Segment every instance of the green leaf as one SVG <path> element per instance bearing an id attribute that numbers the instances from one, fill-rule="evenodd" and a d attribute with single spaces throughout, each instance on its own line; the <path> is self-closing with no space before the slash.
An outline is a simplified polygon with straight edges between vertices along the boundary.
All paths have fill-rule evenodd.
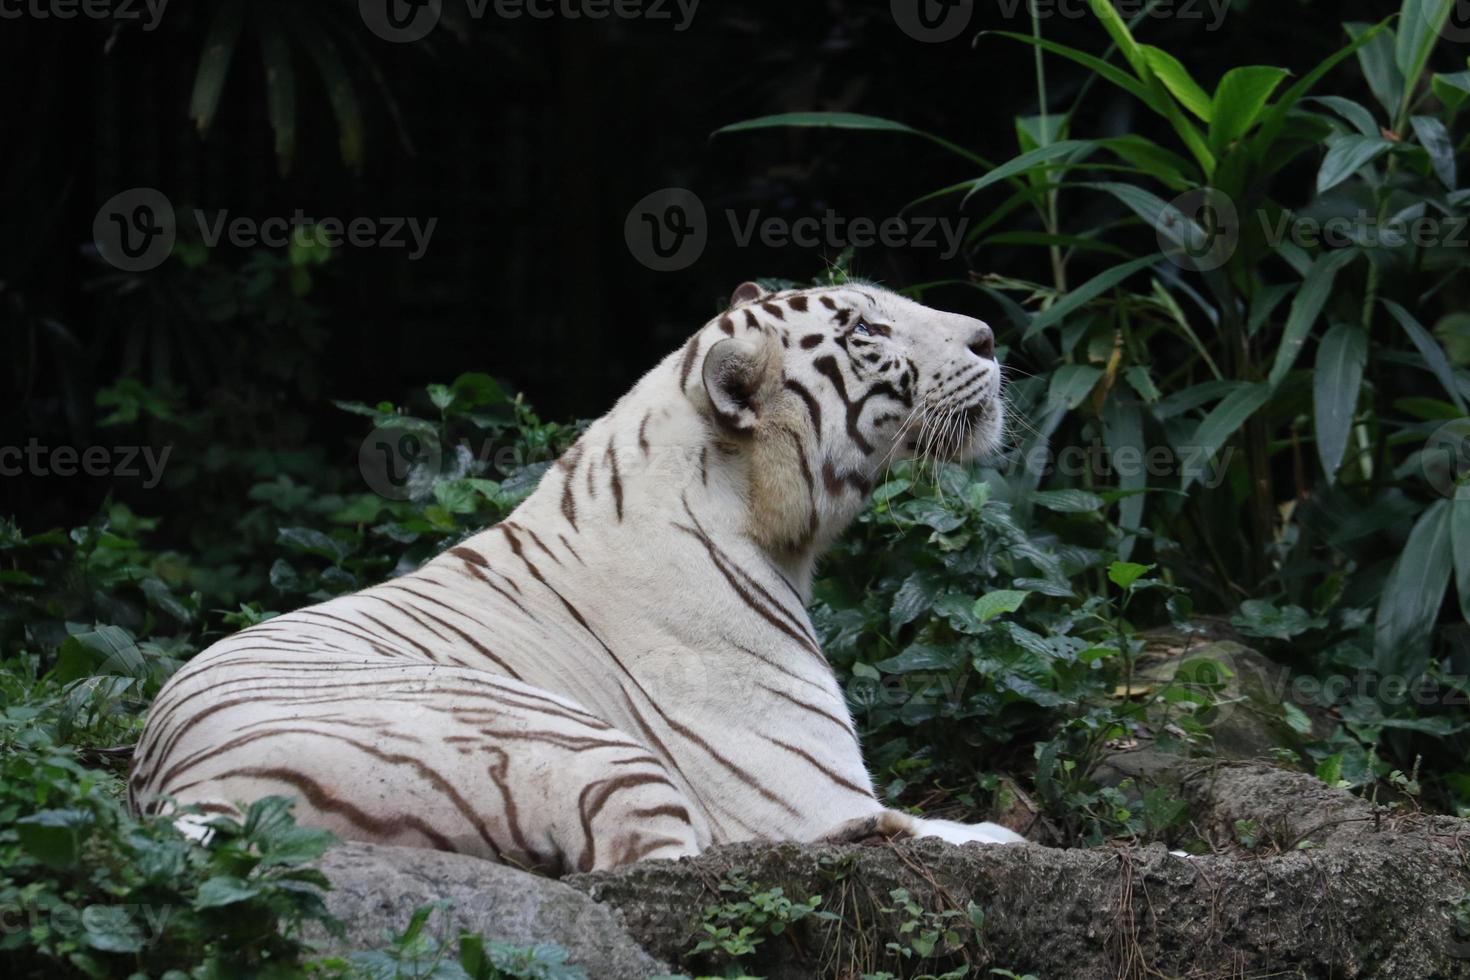
<path id="1" fill-rule="evenodd" d="M 260 894 L 260 886 L 231 875 L 220 875 L 209 879 L 200 885 L 193 906 L 197 909 L 215 908 L 246 901 Z"/>
<path id="2" fill-rule="evenodd" d="M 1380 25 L 1376 31 L 1364 23 L 1349 23 L 1343 26 L 1354 41 L 1363 41 L 1357 52 L 1360 65 L 1374 95 L 1390 119 L 1396 118 L 1404 93 L 1404 77 L 1395 60 L 1396 39 L 1394 31 Z"/>
<path id="3" fill-rule="evenodd" d="M 1216 405 L 1200 424 L 1194 435 L 1190 450 L 1198 450 L 1203 458 L 1213 458 L 1229 439 L 1259 410 L 1268 402 L 1272 394 L 1272 388 L 1265 383 L 1248 384 L 1242 383 Z M 1186 491 L 1203 473 L 1203 467 L 1197 467 L 1183 474 L 1181 489 Z"/>
<path id="4" fill-rule="evenodd" d="M 823 128 L 897 133 L 921 137 L 988 168 L 994 166 L 984 159 L 943 138 L 898 122 L 874 116 L 847 112 L 791 112 L 771 115 L 729 124 L 714 131 L 713 135 L 741 132 L 772 128 Z"/>
<path id="5" fill-rule="evenodd" d="M 1368 27 L 1360 24 L 1355 34 L 1350 28 L 1351 42 L 1331 55 L 1293 86 L 1264 113 L 1259 133 L 1251 142 L 1255 159 L 1266 163 L 1267 158 L 1273 151 L 1275 143 L 1287 121 L 1289 114 L 1323 77 L 1341 62 L 1387 31 L 1386 23 Z"/>
<path id="6" fill-rule="evenodd" d="M 1115 462 L 1120 490 L 1131 493 L 1120 501 L 1118 516 L 1118 526 L 1125 531 L 1136 531 L 1142 528 L 1145 509 L 1145 500 L 1142 494 L 1148 483 L 1147 455 L 1143 426 L 1143 413 L 1138 404 L 1112 396 L 1105 403 L 1102 414 L 1104 440 Z M 1125 560 L 1129 558 L 1136 543 L 1136 537 L 1129 535 L 1117 543 L 1117 556 Z M 1134 465 L 1124 465 L 1125 452 L 1138 462 Z"/>
<path id="7" fill-rule="evenodd" d="M 1452 502 L 1451 529 L 1454 571 L 1457 585 L 1461 612 L 1466 621 L 1470 623 L 1470 494 L 1460 491 Z"/>
<path id="8" fill-rule="evenodd" d="M 73 867 L 77 862 L 83 833 L 89 831 L 93 822 L 92 814 L 80 809 L 48 809 L 14 820 L 14 828 L 22 850 L 32 858 L 50 867 L 61 869 Z"/>
<path id="9" fill-rule="evenodd" d="M 1106 505 L 1100 496 L 1086 491 L 1074 489 L 1064 489 L 1049 491 L 1036 491 L 1031 494 L 1031 499 L 1038 505 L 1054 512 L 1074 514 L 1101 512 Z"/>
<path id="10" fill-rule="evenodd" d="M 1396 65 L 1407 87 L 1416 86 L 1439 39 L 1441 33 L 1458 0 L 1404 0 L 1399 21 L 1395 60 Z"/>
<path id="11" fill-rule="evenodd" d="M 975 601 L 973 615 L 981 622 L 987 622 L 1001 615 L 1016 612 L 1032 593 L 1026 591 L 1010 590 L 999 590 L 988 593 Z"/>
<path id="12" fill-rule="evenodd" d="M 1470 415 L 1455 378 L 1454 372 L 1443 349 L 1433 336 L 1404 308 L 1392 300 L 1382 299 L 1383 304 L 1406 331 L 1430 370 L 1440 382 L 1462 415 Z"/>
<path id="13" fill-rule="evenodd" d="M 1374 641 L 1375 664 L 1380 674 L 1399 676 L 1411 682 L 1421 676 L 1429 661 L 1431 636 L 1449 581 L 1452 565 L 1451 532 L 1451 501 L 1441 500 L 1430 505 L 1415 524 L 1402 553 L 1394 565 L 1384 586 L 1377 610 Z"/>
<path id="14" fill-rule="evenodd" d="M 1012 32 L 985 32 L 985 36 L 992 35 L 1018 41 L 1070 60 L 1082 66 L 1095 75 L 1132 95 L 1161 116 L 1164 112 L 1159 93 L 1152 92 L 1149 87 L 1120 69 L 1102 59 L 1079 50 L 1050 40 Z"/>
<path id="15" fill-rule="evenodd" d="M 1317 193 L 1323 195 L 1393 148 L 1395 144 L 1386 138 L 1377 136 L 1345 135 L 1331 139 L 1317 177 Z"/>
<path id="16" fill-rule="evenodd" d="M 1334 479 L 1347 447 L 1368 356 L 1368 333 L 1360 324 L 1340 323 L 1330 329 L 1323 338 L 1319 347 L 1313 378 L 1314 416 L 1318 455 L 1329 481 Z"/>
<path id="17" fill-rule="evenodd" d="M 1155 254 L 1107 270 L 1064 296 L 1046 310 L 1035 316 L 1025 334 L 1024 339 L 1028 339 L 1059 323 L 1085 305 L 1138 272 L 1160 261 L 1161 255 Z"/>
<path id="18" fill-rule="evenodd" d="M 977 192 L 998 182 L 1022 175 L 1035 168 L 1058 159 L 1082 155 L 1098 146 L 1096 141 L 1063 140 L 1023 154 L 993 169 L 973 182 L 961 204 L 966 202 Z"/>
<path id="19" fill-rule="evenodd" d="M 267 114 L 275 136 L 274 145 L 279 172 L 284 175 L 289 173 L 293 165 L 296 148 L 296 95 L 294 66 L 288 42 L 276 23 L 271 18 L 260 18 L 258 22 L 267 95 Z"/>
<path id="20" fill-rule="evenodd" d="M 1179 60 L 1167 51 L 1151 45 L 1144 45 L 1140 49 L 1148 66 L 1185 108 L 1206 123 L 1211 121 L 1212 99 L 1198 84 Z"/>
<path id="21" fill-rule="evenodd" d="M 1077 408 L 1093 389 L 1105 373 L 1103 369 L 1092 365 L 1078 364 L 1063 365 L 1053 372 L 1049 382 L 1048 399 L 1049 405 L 1073 410 Z"/>
<path id="22" fill-rule="evenodd" d="M 1432 166 L 1436 175 L 1448 189 L 1455 190 L 1457 185 L 1457 171 L 1454 145 L 1445 124 L 1437 118 L 1428 116 L 1414 116 L 1411 120 L 1411 124 L 1420 143 L 1429 154 Z"/>
<path id="23" fill-rule="evenodd" d="M 890 610 L 890 625 L 893 630 L 912 622 L 932 607 L 944 584 L 942 579 L 930 573 L 921 571 L 914 573 L 907 578 L 895 593 Z"/>
<path id="24" fill-rule="evenodd" d="M 1130 591 L 1141 577 L 1154 569 L 1155 565 L 1146 565 L 1129 562 L 1118 561 L 1112 563 L 1108 569 L 1108 577 L 1111 582 L 1126 591 Z"/>
<path id="25" fill-rule="evenodd" d="M 315 555 L 337 564 L 347 555 L 347 547 L 325 533 L 313 529 L 301 527 L 285 527 L 278 530 L 277 541 L 295 551 Z"/>
<path id="26" fill-rule="evenodd" d="M 1432 88 L 1435 96 L 1453 112 L 1458 111 L 1470 97 L 1470 71 L 1463 71 L 1458 73 L 1433 75 Z"/>
<path id="27" fill-rule="evenodd" d="M 310 55 L 326 90 L 328 100 L 337 123 L 339 151 L 343 163 L 355 172 L 360 171 L 363 162 L 364 140 L 364 127 L 361 106 L 352 75 L 348 70 L 335 41 L 323 31 L 302 16 L 293 8 L 290 12 L 293 16 L 296 29 L 301 36 L 303 45 Z"/>
<path id="28" fill-rule="evenodd" d="M 1135 40 L 1128 26 L 1110 0 L 1088 0 L 1092 11 L 1123 55 L 1126 60 L 1140 79 L 1146 81 L 1151 77 L 1151 70 L 1141 46 Z"/>
<path id="29" fill-rule="evenodd" d="M 1380 135 L 1380 128 L 1371 111 L 1357 102 L 1343 97 L 1329 95 L 1308 98 L 1304 101 L 1316 103 L 1326 106 L 1353 125 L 1361 135 L 1372 137 Z"/>
<path id="30" fill-rule="evenodd" d="M 1306 340 L 1332 293 L 1338 272 L 1360 254 L 1356 249 L 1343 249 L 1325 254 L 1315 261 L 1293 301 L 1272 368 L 1268 377 L 1268 383 L 1273 389 L 1279 387 L 1295 363 Z"/>
<path id="31" fill-rule="evenodd" d="M 903 674 L 934 671 L 947 671 L 954 667 L 962 655 L 953 647 L 942 647 L 924 644 L 913 644 L 898 655 L 880 662 L 874 665 L 879 672 L 891 674 Z"/>
<path id="32" fill-rule="evenodd" d="M 1242 603 L 1238 611 L 1231 619 L 1231 624 L 1247 636 L 1288 641 L 1311 630 L 1325 628 L 1329 623 L 1324 619 L 1311 617 L 1306 611 L 1294 604 L 1279 608 L 1267 600 L 1248 600 Z"/>
<path id="33" fill-rule="evenodd" d="M 1246 135 L 1257 122 L 1271 96 L 1289 74 L 1284 69 L 1267 66 L 1249 66 L 1232 70 L 1223 77 L 1215 93 L 1210 121 L 1210 144 L 1217 154 L 1222 152 L 1233 142 Z"/>
<path id="34" fill-rule="evenodd" d="M 224 84 L 242 26 L 245 8 L 243 0 L 227 0 L 216 11 L 205 39 L 190 99 L 189 114 L 201 134 L 207 134 L 216 113 Z"/>

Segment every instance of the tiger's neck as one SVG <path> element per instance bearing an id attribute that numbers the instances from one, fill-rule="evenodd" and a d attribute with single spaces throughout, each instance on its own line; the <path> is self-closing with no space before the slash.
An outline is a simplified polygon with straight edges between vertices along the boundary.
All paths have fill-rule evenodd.
<path id="1" fill-rule="evenodd" d="M 670 541 L 681 541 L 697 552 L 712 550 L 773 569 L 806 603 L 816 559 L 862 510 L 869 488 L 867 476 L 823 458 L 815 434 L 797 411 L 774 412 L 761 432 L 744 440 L 730 437 L 704 415 L 685 392 L 697 392 L 698 373 L 684 370 L 690 356 L 682 351 L 667 358 L 586 431 L 544 476 L 539 487 L 507 521 L 532 528 L 540 537 L 565 539 L 585 563 L 607 567 L 669 560 Z"/>

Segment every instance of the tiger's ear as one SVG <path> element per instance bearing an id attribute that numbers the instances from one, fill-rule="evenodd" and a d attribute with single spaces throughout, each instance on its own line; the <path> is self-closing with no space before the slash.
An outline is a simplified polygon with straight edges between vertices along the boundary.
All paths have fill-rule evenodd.
<path id="1" fill-rule="evenodd" d="M 773 373 L 779 373 L 779 367 L 768 343 L 752 342 L 746 339 L 728 338 L 714 344 L 704 358 L 702 378 L 715 418 L 727 429 L 742 433 L 751 433 L 759 422 L 769 393 L 765 390 Z"/>
<path id="2" fill-rule="evenodd" d="M 731 308 L 747 303 L 758 301 L 771 295 L 757 283 L 752 281 L 747 281 L 738 286 L 733 293 L 729 304 Z"/>

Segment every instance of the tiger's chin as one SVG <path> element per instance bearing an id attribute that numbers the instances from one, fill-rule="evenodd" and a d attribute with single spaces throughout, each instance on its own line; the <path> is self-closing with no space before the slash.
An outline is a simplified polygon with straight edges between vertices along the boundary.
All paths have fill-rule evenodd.
<path id="1" fill-rule="evenodd" d="M 1003 441 L 1005 415 L 1002 400 L 997 396 L 984 399 L 962 409 L 943 413 L 938 420 L 905 437 L 896 455 L 900 458 L 963 463 L 993 455 L 1000 449 Z"/>
<path id="2" fill-rule="evenodd" d="M 1001 448 L 1004 434 L 1005 414 L 1002 400 L 998 396 L 989 398 L 966 410 L 966 435 L 952 460 L 963 463 L 995 455 Z"/>

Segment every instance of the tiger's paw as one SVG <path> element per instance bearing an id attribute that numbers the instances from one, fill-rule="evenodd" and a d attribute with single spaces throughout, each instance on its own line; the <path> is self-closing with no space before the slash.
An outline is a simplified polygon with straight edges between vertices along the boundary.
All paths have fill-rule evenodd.
<path id="1" fill-rule="evenodd" d="M 914 837 L 937 837 L 949 843 L 958 845 L 970 843 L 1001 844 L 1024 843 L 1026 839 L 1013 831 L 997 824 L 985 822 L 973 824 L 966 824 L 953 821 L 933 819 L 915 820 Z"/>

